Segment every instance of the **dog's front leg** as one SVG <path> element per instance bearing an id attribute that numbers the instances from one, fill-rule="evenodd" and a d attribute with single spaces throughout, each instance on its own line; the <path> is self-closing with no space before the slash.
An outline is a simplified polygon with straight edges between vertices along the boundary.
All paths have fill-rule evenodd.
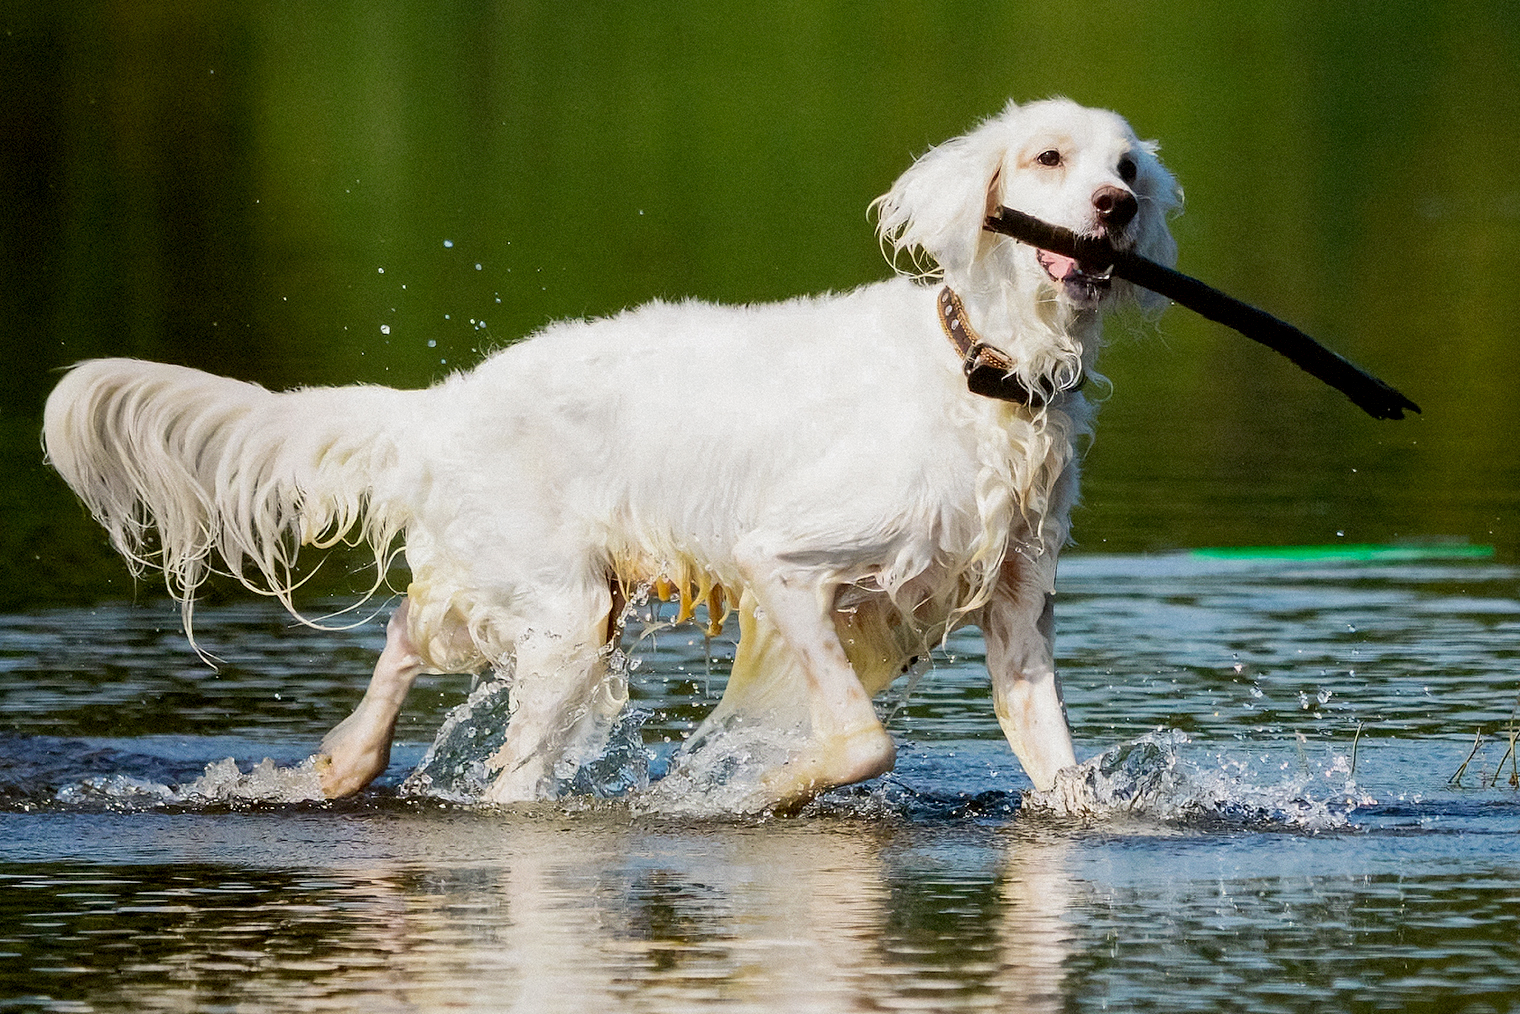
<path id="1" fill-rule="evenodd" d="M 391 744 L 399 711 L 415 679 L 423 669 L 423 662 L 407 633 L 408 603 L 404 601 L 388 622 L 386 644 L 365 694 L 355 711 L 324 737 L 317 759 L 317 766 L 323 791 L 328 798 L 338 798 L 358 792 L 385 770 L 389 763 Z"/>
<path id="2" fill-rule="evenodd" d="M 486 762 L 497 773 L 483 797 L 486 802 L 508 804 L 553 798 L 560 780 L 569 776 L 605 744 L 606 733 L 628 700 L 626 678 L 608 667 L 607 656 L 592 639 L 562 640 L 554 635 L 538 635 L 517 644 L 511 681 L 510 717 L 503 746 Z"/>
<path id="3" fill-rule="evenodd" d="M 838 584 L 829 582 L 812 569 L 793 564 L 754 535 L 736 550 L 736 560 L 754 598 L 757 620 L 773 629 L 802 667 L 805 681 L 808 741 L 784 762 L 761 777 L 770 805 L 785 807 L 800 805 L 829 788 L 868 779 L 891 769 L 895 761 L 895 746 L 875 714 L 871 699 L 850 663 L 831 618 Z M 750 675 L 750 679 L 765 680 L 765 672 Z"/>
<path id="4" fill-rule="evenodd" d="M 983 608 L 982 626 L 997 718 L 1012 748 L 1037 789 L 1048 790 L 1054 785 L 1057 771 L 1076 762 L 1054 659 L 1053 583 L 1054 553 L 1049 553 L 1049 567 L 1015 556 L 1005 563 L 991 601 Z"/>
<path id="5" fill-rule="evenodd" d="M 601 750 L 611 725 L 628 700 L 626 674 L 610 666 L 604 638 L 608 632 L 614 597 L 606 581 L 593 581 L 555 596 L 544 594 L 535 603 L 539 613 L 516 639 L 510 683 L 510 716 L 503 745 L 486 763 L 497 774 L 483 797 L 488 802 L 506 804 L 551 798 L 562 780 Z"/>

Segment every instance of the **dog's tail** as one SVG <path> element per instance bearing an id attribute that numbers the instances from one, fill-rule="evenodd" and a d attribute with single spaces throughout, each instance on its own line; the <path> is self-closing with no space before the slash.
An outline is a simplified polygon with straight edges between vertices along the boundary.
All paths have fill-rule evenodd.
<path id="1" fill-rule="evenodd" d="M 408 523 L 411 509 L 397 493 L 406 485 L 386 478 L 398 468 L 400 445 L 421 394 L 376 387 L 314 388 L 281 393 L 182 367 L 125 359 L 87 361 L 70 370 L 49 397 L 43 418 L 45 455 L 107 531 L 135 574 L 159 568 L 183 610 L 188 633 L 195 591 L 212 572 L 225 572 L 259 593 L 273 595 L 303 621 L 290 596 L 298 585 L 294 563 L 301 545 L 367 544 L 374 550 L 377 575 L 371 594 L 382 585 L 396 539 Z"/>

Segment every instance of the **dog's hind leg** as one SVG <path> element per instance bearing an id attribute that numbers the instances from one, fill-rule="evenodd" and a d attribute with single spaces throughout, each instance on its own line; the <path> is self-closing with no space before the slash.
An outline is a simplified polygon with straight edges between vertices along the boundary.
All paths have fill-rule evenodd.
<path id="1" fill-rule="evenodd" d="M 895 746 L 876 716 L 870 696 L 854 670 L 834 626 L 833 611 L 838 584 L 766 547 L 760 538 L 752 536 L 736 549 L 735 557 L 754 601 L 754 615 L 766 635 L 782 642 L 769 648 L 781 656 L 773 660 L 757 657 L 758 671 L 744 674 L 746 680 L 765 681 L 767 665 L 778 665 L 776 674 L 804 691 L 808 739 L 783 762 L 761 776 L 767 804 L 784 807 L 799 806 L 830 787 L 860 781 L 890 770 L 895 760 Z M 750 687 L 746 695 L 754 696 L 758 688 Z"/>
<path id="2" fill-rule="evenodd" d="M 385 770 L 389 763 L 391 744 L 399 711 L 416 677 L 422 672 L 424 664 L 407 632 L 408 601 L 404 601 L 388 622 L 386 643 L 365 694 L 356 710 L 325 736 L 317 757 L 317 766 L 323 791 L 328 798 L 338 798 L 358 792 Z"/>
<path id="3" fill-rule="evenodd" d="M 741 594 L 738 606 L 740 636 L 731 671 L 721 701 L 688 739 L 686 750 L 695 750 L 719 731 L 739 724 L 771 730 L 807 730 L 811 726 L 808 682 L 800 659 L 758 604 L 753 591 L 747 588 Z"/>
<path id="4" fill-rule="evenodd" d="M 753 591 L 745 588 L 738 604 L 740 635 L 736 656 L 722 699 L 689 741 L 693 747 L 720 729 L 735 724 L 765 725 L 774 728 L 810 728 L 810 687 L 802 661 L 758 604 Z M 868 696 L 874 697 L 900 676 L 915 651 L 928 652 L 920 636 L 915 636 L 890 604 L 875 599 L 833 611 L 831 621 L 851 666 Z"/>
<path id="5" fill-rule="evenodd" d="M 509 680 L 510 714 L 504 743 L 487 764 L 499 772 L 484 796 L 487 802 L 508 803 L 552 797 L 558 781 L 571 776 L 604 745 L 607 731 L 628 700 L 626 674 L 611 669 L 605 642 L 614 597 L 606 584 L 597 583 L 560 601 L 555 608 L 546 602 L 539 603 L 539 615 L 548 618 L 530 628 L 516 640 L 513 672 Z M 576 628 L 566 629 L 567 616 L 581 621 Z"/>
<path id="6" fill-rule="evenodd" d="M 996 716 L 1014 752 L 1037 789 L 1046 791 L 1054 784 L 1057 771 L 1076 762 L 1054 660 L 1053 555 L 1051 551 L 1049 566 L 1012 556 L 1006 561 L 991 600 L 983 609 L 981 624 L 987 651 L 987 662 L 992 683 Z"/>

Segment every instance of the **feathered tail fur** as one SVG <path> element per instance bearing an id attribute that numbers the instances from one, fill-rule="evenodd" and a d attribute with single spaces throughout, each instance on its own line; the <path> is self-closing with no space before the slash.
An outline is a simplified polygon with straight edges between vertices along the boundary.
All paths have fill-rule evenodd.
<path id="1" fill-rule="evenodd" d="M 186 368 L 128 359 L 88 360 L 72 369 L 47 399 L 43 441 L 48 459 L 103 526 L 135 574 L 159 568 L 183 610 L 188 632 L 195 591 L 212 572 L 226 572 L 254 591 L 276 597 L 300 619 L 292 601 L 295 557 L 301 545 L 368 544 L 375 552 L 377 589 L 384 578 L 393 544 L 408 522 L 409 509 L 394 478 L 417 393 L 363 386 L 278 392 Z"/>

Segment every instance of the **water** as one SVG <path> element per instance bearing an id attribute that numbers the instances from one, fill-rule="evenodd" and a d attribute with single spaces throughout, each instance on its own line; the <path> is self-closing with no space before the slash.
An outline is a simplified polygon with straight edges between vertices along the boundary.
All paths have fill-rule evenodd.
<path id="1" fill-rule="evenodd" d="M 168 602 L 45 611 L 0 619 L 0 908 L 0 1007 L 44 1010 L 335 1009 L 690 1010 L 720 1003 L 735 1010 L 1511 1010 L 1520 1000 L 1520 800 L 1503 756 L 1520 686 L 1513 665 L 1520 632 L 1520 571 L 1488 559 L 1265 560 L 1072 554 L 1062 565 L 1058 642 L 1079 756 L 1092 758 L 1083 814 L 1053 813 L 1029 789 L 991 716 L 977 637 L 957 635 L 908 698 L 881 702 L 901 751 L 898 770 L 881 780 L 829 793 L 796 818 L 709 819 L 641 804 L 641 778 L 657 780 L 722 687 L 733 644 L 688 628 L 665 629 L 633 646 L 633 708 L 593 780 L 563 801 L 509 811 L 483 809 L 408 782 L 430 752 L 462 756 L 461 727 L 492 714 L 490 686 L 451 676 L 421 684 L 402 719 L 392 766 L 370 792 L 339 803 L 272 801 L 301 787 L 290 771 L 358 697 L 382 628 L 314 634 L 258 603 L 204 608 L 197 632 L 226 665 L 214 674 L 185 647 Z M 1481 728 L 1485 741 L 1452 785 Z"/>

